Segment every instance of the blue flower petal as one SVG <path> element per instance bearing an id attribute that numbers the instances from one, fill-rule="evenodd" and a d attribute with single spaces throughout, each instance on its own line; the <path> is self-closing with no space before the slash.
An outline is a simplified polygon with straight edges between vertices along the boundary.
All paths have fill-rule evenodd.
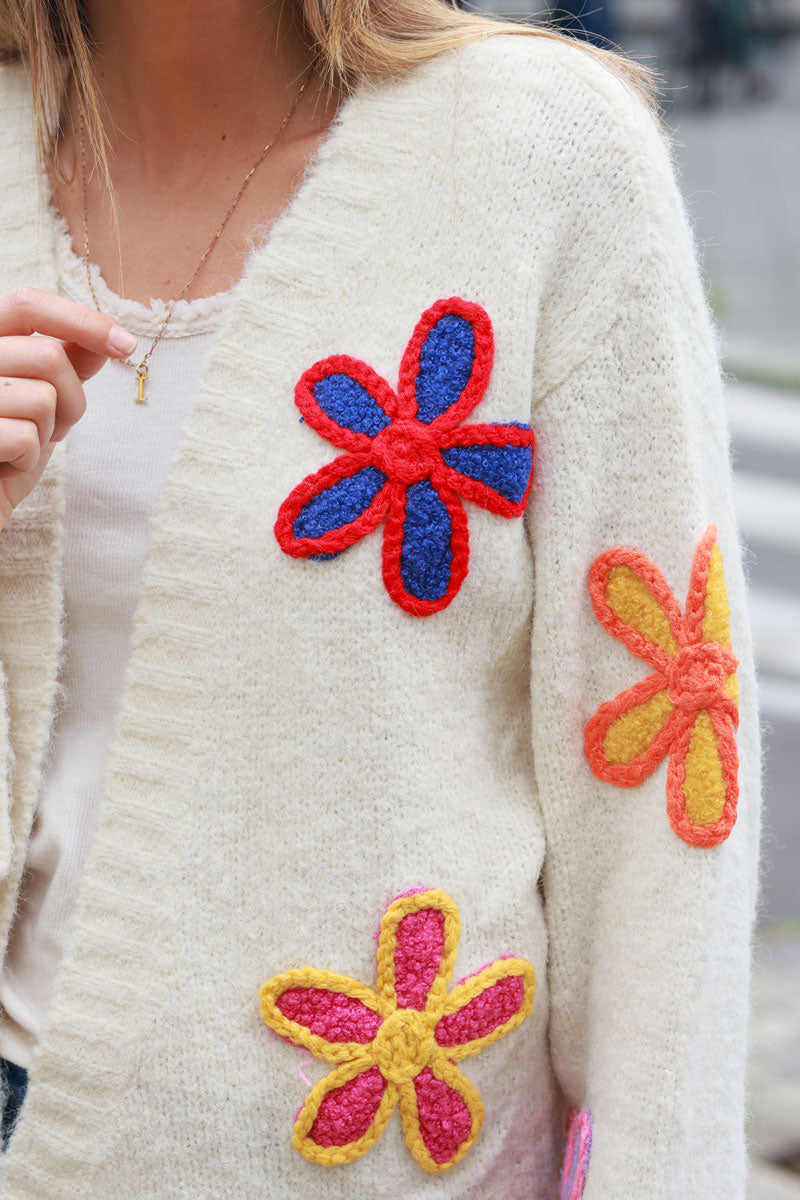
<path id="1" fill-rule="evenodd" d="M 451 548 L 452 523 L 447 508 L 429 481 L 425 480 L 407 488 L 402 544 L 400 556 L 400 572 L 403 585 L 408 592 L 419 599 L 429 601 L 438 600 L 446 593 L 450 583 L 453 554 Z"/>
<path id="2" fill-rule="evenodd" d="M 518 504 L 524 497 L 532 472 L 532 450 L 530 446 L 509 445 L 500 447 L 488 444 L 457 446 L 442 451 L 442 458 L 451 468 L 495 490 L 501 497 Z"/>
<path id="3" fill-rule="evenodd" d="M 373 466 L 366 466 L 349 476 L 342 478 L 329 487 L 313 496 L 301 509 L 291 526 L 295 538 L 318 538 L 355 520 L 367 509 L 386 482 L 385 474 Z"/>
<path id="4" fill-rule="evenodd" d="M 347 374 L 339 372 L 326 375 L 313 385 L 313 396 L 325 414 L 340 425 L 353 431 L 373 437 L 390 424 L 390 419 L 366 388 L 360 383 Z"/>
<path id="5" fill-rule="evenodd" d="M 417 418 L 427 425 L 458 401 L 471 376 L 475 349 L 475 334 L 471 322 L 460 315 L 446 312 L 433 326 L 422 344 L 416 381 Z"/>

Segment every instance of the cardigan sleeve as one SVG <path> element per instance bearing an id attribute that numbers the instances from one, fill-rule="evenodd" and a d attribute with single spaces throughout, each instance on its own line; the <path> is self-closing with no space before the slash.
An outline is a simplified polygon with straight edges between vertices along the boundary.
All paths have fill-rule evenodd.
<path id="1" fill-rule="evenodd" d="M 759 792 L 759 746 L 754 675 L 742 559 L 732 501 L 728 440 L 716 334 L 703 294 L 694 240 L 674 176 L 666 140 L 651 117 L 633 100 L 627 111 L 638 131 L 625 167 L 624 203 L 609 201 L 605 239 L 619 248 L 613 264 L 602 264 L 583 301 L 556 279 L 540 323 L 533 410 L 537 479 L 527 519 L 534 559 L 535 599 L 532 639 L 532 731 L 536 782 L 547 840 L 543 885 L 549 936 L 550 1037 L 553 1065 L 568 1105 L 591 1115 L 592 1138 L 584 1189 L 577 1169 L 568 1199 L 601 1200 L 743 1200 L 745 1192 L 744 1084 L 751 934 L 756 900 Z M 575 330 L 599 329 L 578 351 Z M 579 263 L 582 248 L 572 243 L 569 253 Z"/>

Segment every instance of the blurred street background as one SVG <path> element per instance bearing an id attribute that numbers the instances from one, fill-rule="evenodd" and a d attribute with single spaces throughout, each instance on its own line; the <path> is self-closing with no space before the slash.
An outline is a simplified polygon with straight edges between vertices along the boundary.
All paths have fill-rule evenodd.
<path id="1" fill-rule="evenodd" d="M 766 799 L 762 906 L 756 956 L 751 1079 L 751 1140 L 754 1157 L 749 1200 L 800 1200 L 800 0 L 559 0 L 558 8 L 521 0 L 466 0 L 461 6 L 516 17 L 557 18 L 572 34 L 619 46 L 662 73 L 662 112 L 673 132 L 679 178 L 699 245 L 709 300 L 723 331 L 729 414 L 733 434 L 739 519 L 747 547 L 752 617 L 759 663 L 765 754 Z"/>

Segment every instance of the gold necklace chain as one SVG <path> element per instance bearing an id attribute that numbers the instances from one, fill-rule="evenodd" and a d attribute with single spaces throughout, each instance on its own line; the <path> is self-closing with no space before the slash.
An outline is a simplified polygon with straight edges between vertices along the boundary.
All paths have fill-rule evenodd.
<path id="1" fill-rule="evenodd" d="M 298 107 L 315 68 L 313 63 L 307 72 L 295 98 L 273 139 L 263 147 L 258 157 L 244 178 L 220 225 L 192 274 L 177 297 L 170 302 L 168 310 L 155 338 L 140 363 L 134 364 L 128 359 L 121 360 L 124 364 L 135 368 L 138 384 L 138 393 L 135 399 L 137 403 L 145 403 L 144 384 L 148 377 L 148 365 L 153 352 L 163 336 L 177 303 L 183 299 L 211 254 L 241 199 L 250 181 L 270 151 L 277 143 Z M 89 209 L 85 157 L 85 142 L 83 113 L 81 109 L 80 130 L 80 158 L 83 198 L 84 261 L 89 288 L 96 308 L 102 311 L 95 289 L 91 272 L 88 225 Z"/>

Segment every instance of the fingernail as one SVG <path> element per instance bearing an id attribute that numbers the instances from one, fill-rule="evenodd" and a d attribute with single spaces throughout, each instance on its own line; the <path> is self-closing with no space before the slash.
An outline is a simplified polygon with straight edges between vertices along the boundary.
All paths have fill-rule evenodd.
<path id="1" fill-rule="evenodd" d="M 113 325 L 110 330 L 107 337 L 107 345 L 116 353 L 130 354 L 135 349 L 137 342 L 137 338 L 132 334 L 117 325 Z"/>

